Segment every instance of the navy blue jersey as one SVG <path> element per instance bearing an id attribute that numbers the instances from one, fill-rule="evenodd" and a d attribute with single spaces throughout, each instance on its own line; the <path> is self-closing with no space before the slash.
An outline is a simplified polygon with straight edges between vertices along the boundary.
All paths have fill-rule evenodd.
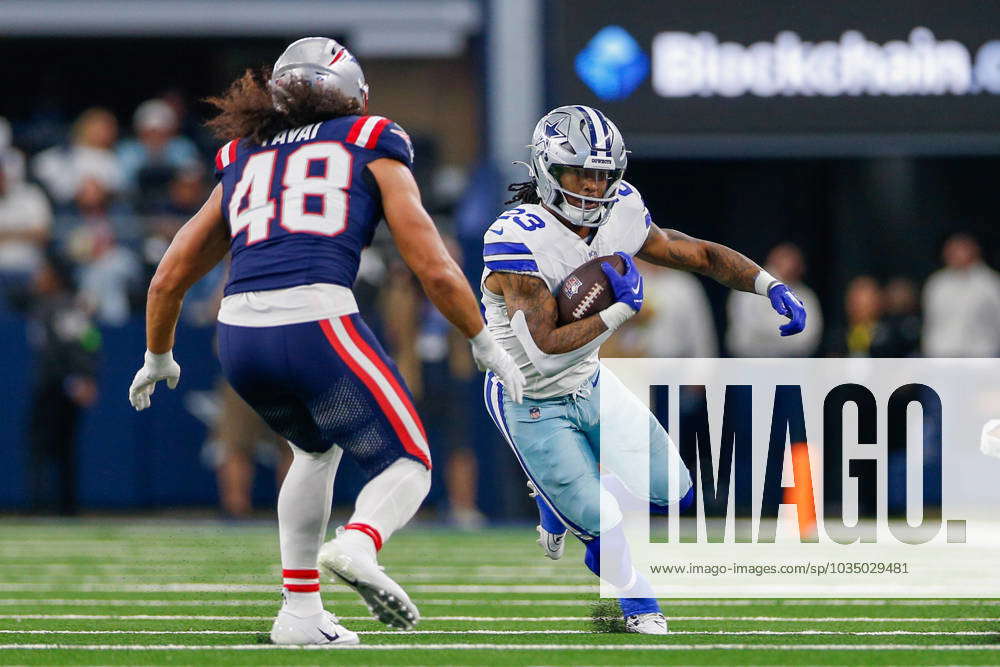
<path id="1" fill-rule="evenodd" d="M 232 263 L 225 294 L 284 288 L 313 283 L 330 283 L 350 288 L 355 280 L 362 248 L 369 245 L 382 214 L 378 185 L 366 168 L 370 161 L 388 156 L 411 167 L 413 156 L 409 136 L 391 120 L 377 116 L 347 116 L 281 132 L 260 145 L 245 139 L 228 142 L 216 155 L 216 175 L 223 187 L 222 212 L 230 226 Z"/>

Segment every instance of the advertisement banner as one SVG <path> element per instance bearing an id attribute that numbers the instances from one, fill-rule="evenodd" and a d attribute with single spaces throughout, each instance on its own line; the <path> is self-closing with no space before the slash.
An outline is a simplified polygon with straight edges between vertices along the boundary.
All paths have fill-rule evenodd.
<path id="1" fill-rule="evenodd" d="M 632 141 L 651 143 L 687 137 L 748 139 L 840 136 L 954 140 L 951 148 L 960 149 L 960 139 L 1000 131 L 1000 5 L 962 0 L 949 4 L 895 0 L 872 4 L 853 0 L 830 5 L 778 2 L 747 4 L 716 0 L 694 3 L 654 3 L 626 0 L 613 5 L 586 0 L 551 4 L 547 46 L 549 59 L 548 96 L 549 105 L 584 104 L 600 107 Z"/>

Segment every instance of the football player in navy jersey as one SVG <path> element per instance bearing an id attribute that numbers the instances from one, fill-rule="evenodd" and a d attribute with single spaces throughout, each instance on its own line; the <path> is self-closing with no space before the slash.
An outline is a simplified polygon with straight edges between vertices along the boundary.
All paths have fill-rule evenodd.
<path id="1" fill-rule="evenodd" d="M 184 292 L 230 252 L 231 269 L 218 319 L 220 362 L 230 384 L 292 448 L 295 457 L 279 494 L 278 513 L 285 600 L 271 630 L 271 641 L 282 644 L 354 644 L 359 638 L 323 608 L 319 590 L 319 568 L 356 589 L 381 622 L 410 629 L 420 614 L 403 589 L 379 568 L 376 555 L 387 539 L 413 516 L 429 489 L 431 461 L 425 433 L 402 376 L 360 316 L 352 291 L 362 251 L 384 215 L 399 251 L 436 307 L 469 338 L 479 368 L 492 370 L 518 398 L 525 377 L 486 329 L 470 286 L 446 249 L 423 205 L 410 168 L 414 156 L 408 134 L 387 118 L 367 114 L 368 88 L 359 64 L 345 48 L 331 39 L 315 37 L 294 41 L 279 58 L 270 74 L 245 73 L 222 97 L 209 100 L 222 112 L 208 124 L 225 142 L 214 160 L 219 182 L 200 211 L 177 233 L 150 283 L 146 316 L 147 352 L 128 394 L 137 411 L 148 407 L 156 383 L 164 379 L 170 389 L 178 384 L 181 369 L 170 353 Z M 368 476 L 349 522 L 324 546 L 335 472 L 345 450 Z"/>

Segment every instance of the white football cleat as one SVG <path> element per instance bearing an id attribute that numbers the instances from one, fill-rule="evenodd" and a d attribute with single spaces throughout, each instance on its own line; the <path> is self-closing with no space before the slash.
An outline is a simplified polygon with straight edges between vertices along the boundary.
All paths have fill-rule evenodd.
<path id="1" fill-rule="evenodd" d="M 325 610 L 317 614 L 305 617 L 298 617 L 282 609 L 275 620 L 270 633 L 271 643 L 286 645 L 356 645 L 360 643 L 358 635 L 339 624 L 337 617 Z"/>
<path id="2" fill-rule="evenodd" d="M 645 613 L 628 616 L 625 620 L 626 632 L 633 633 L 655 635 L 664 635 L 668 634 L 668 627 L 667 622 L 662 613 L 657 612 L 653 613 Z"/>
<path id="3" fill-rule="evenodd" d="M 326 543 L 319 552 L 318 565 L 328 574 L 337 578 L 357 591 L 365 601 L 374 618 L 385 624 L 405 630 L 412 629 L 420 619 L 419 611 L 399 584 L 386 575 L 383 568 L 366 553 L 339 542 L 336 538 Z"/>
<path id="4" fill-rule="evenodd" d="M 539 534 L 537 542 L 542 548 L 544 556 L 552 560 L 558 560 L 562 558 L 564 554 L 566 533 L 556 534 L 548 532 L 539 524 L 536 529 Z"/>
<path id="5" fill-rule="evenodd" d="M 564 554 L 566 530 L 559 534 L 547 532 L 541 525 L 537 525 L 536 530 L 539 534 L 539 538 L 535 541 L 542 547 L 544 556 L 552 560 L 560 560 Z M 535 498 L 538 496 L 538 491 L 533 482 L 528 479 L 527 484 L 530 497 Z"/>

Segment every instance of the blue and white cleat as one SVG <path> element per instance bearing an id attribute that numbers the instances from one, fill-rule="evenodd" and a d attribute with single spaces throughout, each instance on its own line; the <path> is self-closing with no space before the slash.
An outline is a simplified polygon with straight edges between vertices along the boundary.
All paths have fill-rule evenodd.
<path id="1" fill-rule="evenodd" d="M 566 530 L 541 498 L 533 482 L 529 480 L 527 484 L 530 496 L 535 499 L 540 511 L 540 525 L 535 527 L 539 535 L 537 542 L 542 548 L 544 556 L 552 560 L 560 560 L 564 554 Z M 553 532 L 545 527 L 546 523 L 557 525 L 563 530 Z M 546 522 L 546 515 L 550 519 Z"/>
<path id="2" fill-rule="evenodd" d="M 539 534 L 537 542 L 542 548 L 544 556 L 552 560 L 560 560 L 564 554 L 565 544 L 565 532 L 561 534 L 556 534 L 548 532 L 539 524 L 536 529 Z"/>
<path id="3" fill-rule="evenodd" d="M 625 618 L 625 622 L 626 632 L 633 633 L 655 635 L 664 635 L 668 634 L 668 625 L 666 620 L 662 613 L 653 612 L 632 615 Z"/>
<path id="4" fill-rule="evenodd" d="M 273 644 L 287 645 L 356 645 L 360 643 L 358 635 L 339 624 L 338 618 L 331 613 L 325 610 L 317 614 L 305 617 L 298 617 L 282 609 L 275 620 L 270 633 L 270 637 Z"/>

